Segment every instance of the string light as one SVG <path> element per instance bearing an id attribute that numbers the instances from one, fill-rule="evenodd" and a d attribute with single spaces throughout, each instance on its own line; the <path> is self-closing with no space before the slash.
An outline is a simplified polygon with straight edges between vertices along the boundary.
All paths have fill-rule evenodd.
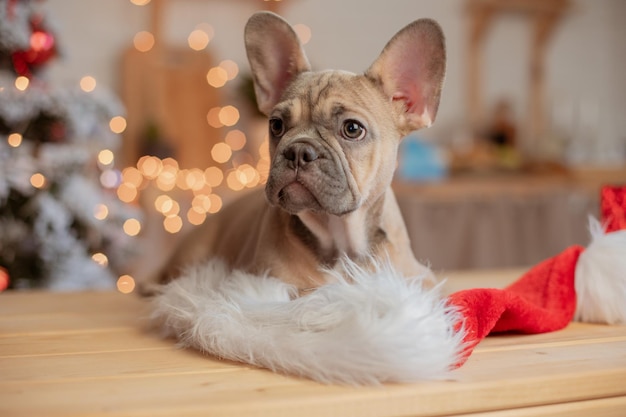
<path id="1" fill-rule="evenodd" d="M 159 175 L 163 168 L 163 163 L 159 158 L 152 156 L 144 156 L 137 162 L 137 167 L 144 177 L 151 180 L 155 179 Z"/>
<path id="2" fill-rule="evenodd" d="M 213 26 L 205 22 L 203 22 L 196 25 L 195 29 L 201 30 L 207 34 L 209 38 L 209 41 L 213 39 L 215 32 Z"/>
<path id="3" fill-rule="evenodd" d="M 118 172 L 112 169 L 107 169 L 101 173 L 100 178 L 100 184 L 106 188 L 113 188 L 117 187 L 120 183 L 120 176 Z"/>
<path id="4" fill-rule="evenodd" d="M 187 178 L 187 174 L 188 170 L 183 169 L 178 172 L 176 180 L 176 185 L 179 189 L 184 190 L 189 190 L 189 189 L 186 178 Z"/>
<path id="5" fill-rule="evenodd" d="M 209 197 L 211 203 L 209 208 L 208 213 L 213 214 L 214 214 L 220 211 L 223 205 L 223 204 L 222 200 L 220 196 L 216 194 L 211 194 L 207 197 Z"/>
<path id="6" fill-rule="evenodd" d="M 154 47 L 155 39 L 153 34 L 147 31 L 139 31 L 134 37 L 133 42 L 134 46 L 138 51 L 143 52 L 147 52 L 149 51 Z"/>
<path id="7" fill-rule="evenodd" d="M 173 189 L 176 185 L 178 170 L 171 166 L 164 166 L 162 170 L 156 179 L 156 183 L 157 187 L 162 191 L 169 191 Z"/>
<path id="8" fill-rule="evenodd" d="M 252 166 L 247 164 L 243 164 L 236 170 L 238 177 L 239 182 L 243 185 L 248 188 L 254 188 L 259 184 L 260 178 L 258 171 Z"/>
<path id="9" fill-rule="evenodd" d="M 209 110 L 207 114 L 207 121 L 210 126 L 215 128 L 219 128 L 223 127 L 223 125 L 220 120 L 219 116 L 221 108 L 222 107 L 214 107 Z"/>
<path id="10" fill-rule="evenodd" d="M 126 220 L 123 225 L 123 229 L 126 234 L 130 236 L 134 236 L 138 235 L 141 230 L 141 226 L 140 222 L 136 219 L 135 218 L 131 218 L 127 220 Z"/>
<path id="11" fill-rule="evenodd" d="M 21 134 L 17 133 L 12 133 L 7 137 L 7 141 L 10 146 L 16 148 L 20 146 L 22 142 L 23 138 Z"/>
<path id="12" fill-rule="evenodd" d="M 128 183 L 133 185 L 139 189 L 143 184 L 143 176 L 137 168 L 133 167 L 126 167 L 122 172 L 122 178 L 123 182 Z"/>
<path id="13" fill-rule="evenodd" d="M 30 178 L 30 182 L 32 186 L 39 189 L 43 188 L 46 183 L 46 179 L 44 175 L 40 173 L 34 173 Z"/>
<path id="14" fill-rule="evenodd" d="M 107 218 L 109 213 L 108 207 L 104 204 L 98 204 L 94 209 L 94 217 L 99 220 L 103 220 Z"/>
<path id="15" fill-rule="evenodd" d="M 96 87 L 96 83 L 97 85 L 95 78 L 91 76 L 85 76 L 81 78 L 80 83 L 80 88 L 85 92 L 92 92 Z"/>
<path id="16" fill-rule="evenodd" d="M 118 291 L 124 294 L 129 294 L 133 292 L 135 288 L 135 281 L 133 277 L 129 275 L 123 275 L 118 278 L 116 286 L 117 286 Z"/>
<path id="17" fill-rule="evenodd" d="M 225 137 L 224 142 L 234 151 L 238 151 L 242 149 L 245 145 L 247 140 L 245 134 L 241 131 L 236 129 L 228 132 Z"/>
<path id="18" fill-rule="evenodd" d="M 159 195 L 155 200 L 154 205 L 157 211 L 161 212 L 159 213 L 164 213 L 170 210 L 173 203 L 173 200 L 167 195 Z"/>
<path id="19" fill-rule="evenodd" d="M 129 203 L 133 202 L 137 198 L 138 194 L 137 188 L 133 184 L 129 183 L 121 183 L 117 189 L 116 193 L 119 199 L 124 202 Z"/>
<path id="20" fill-rule="evenodd" d="M 204 172 L 199 169 L 195 168 L 188 171 L 186 178 L 187 186 L 188 184 L 189 189 L 196 191 L 202 189 L 206 185 L 204 176 Z"/>
<path id="21" fill-rule="evenodd" d="M 228 80 L 228 74 L 226 70 L 219 66 L 218 67 L 214 67 L 209 70 L 206 77 L 207 81 L 211 86 L 215 88 L 219 88 L 224 86 Z"/>
<path id="22" fill-rule="evenodd" d="M 166 206 L 163 212 L 163 214 L 167 217 L 177 216 L 180 212 L 180 206 L 178 202 L 174 200 L 169 200 L 167 204 L 163 205 Z"/>
<path id="23" fill-rule="evenodd" d="M 190 48 L 196 51 L 200 51 L 204 49 L 208 45 L 210 41 L 210 37 L 208 33 L 201 29 L 194 29 L 188 37 L 188 44 Z"/>
<path id="24" fill-rule="evenodd" d="M 208 212 L 211 206 L 211 201 L 208 195 L 196 195 L 192 201 L 192 208 L 199 212 L 204 213 Z"/>
<path id="25" fill-rule="evenodd" d="M 226 126 L 232 126 L 236 124 L 239 120 L 240 115 L 238 109 L 232 105 L 228 105 L 221 108 L 219 112 L 219 119 L 222 124 Z"/>
<path id="26" fill-rule="evenodd" d="M 105 268 L 108 264 L 108 259 L 106 255 L 102 253 L 98 252 L 99 253 L 94 253 L 91 258 L 95 262 L 99 265 Z"/>
<path id="27" fill-rule="evenodd" d="M 202 224 L 206 219 L 206 212 L 200 212 L 198 211 L 194 208 L 190 208 L 187 213 L 187 219 L 189 223 L 196 226 Z"/>
<path id="28" fill-rule="evenodd" d="M 204 180 L 204 184 L 203 186 L 198 188 L 192 189 L 194 196 L 203 195 L 208 195 L 212 193 L 213 189 L 210 185 L 206 183 L 206 177 Z"/>
<path id="29" fill-rule="evenodd" d="M 101 150 L 98 154 L 98 162 L 103 165 L 107 166 L 112 164 L 114 160 L 114 154 L 111 150 L 107 149 L 103 149 L 105 150 Z"/>
<path id="30" fill-rule="evenodd" d="M 176 216 L 169 216 L 164 219 L 163 224 L 166 231 L 173 234 L 178 232 L 181 230 L 182 226 L 182 220 L 179 216 L 175 215 Z"/>
<path id="31" fill-rule="evenodd" d="M 117 177 L 117 194 L 121 201 L 132 202 L 138 198 L 140 192 L 152 183 L 161 193 L 154 201 L 154 208 L 164 216 L 163 227 L 170 233 L 178 233 L 183 228 L 183 217 L 192 225 L 202 224 L 210 214 L 214 214 L 220 211 L 223 205 L 222 199 L 214 190 L 221 186 L 234 191 L 255 187 L 266 182 L 270 167 L 270 160 L 267 134 L 258 150 L 249 148 L 250 142 L 244 133 L 238 129 L 231 129 L 240 121 L 240 112 L 234 105 L 212 107 L 205 115 L 208 125 L 216 129 L 231 128 L 219 142 L 213 144 L 210 153 L 211 157 L 217 165 L 201 170 L 196 168 L 182 169 L 174 158 L 161 159 L 155 156 L 148 155 L 142 156 L 134 167 L 126 167 Z M 238 76 L 240 70 L 238 64 L 232 60 L 226 58 L 206 72 L 206 82 L 214 88 L 221 88 Z M 214 28 L 207 23 L 201 23 L 186 37 L 190 48 L 197 51 L 205 49 L 212 40 L 215 34 Z M 155 36 L 146 30 L 136 33 L 133 39 L 134 47 L 138 50 L 144 52 L 150 51 L 155 45 Z M 181 204 L 166 194 L 175 189 L 193 193 L 191 207 L 185 207 L 186 212 L 181 213 Z M 293 27 L 301 41 L 304 45 L 311 40 L 311 30 L 306 24 L 298 24 Z M 135 218 L 124 223 L 124 231 L 132 236 L 140 233 L 141 225 Z M 120 116 L 111 119 L 110 127 L 113 132 L 122 133 L 126 128 L 126 120 Z M 102 151 L 98 156 L 99 163 L 106 166 L 113 163 L 112 154 Z M 81 80 L 81 88 L 88 91 L 91 80 L 95 88 L 95 80 L 87 76 Z M 107 212 L 106 207 L 94 210 L 95 218 L 106 217 Z M 146 4 L 151 0 L 131 0 L 132 3 L 141 6 Z M 229 164 L 223 167 L 218 164 Z"/>
<path id="32" fill-rule="evenodd" d="M 112 132 L 119 134 L 125 131 L 125 130 L 127 126 L 127 122 L 125 118 L 121 116 L 115 116 L 110 120 L 109 125 L 110 128 Z"/>
<path id="33" fill-rule="evenodd" d="M 244 189 L 246 187 L 240 181 L 238 172 L 235 170 L 233 170 L 228 173 L 226 180 L 227 185 L 231 190 L 236 191 L 240 191 Z"/>
<path id="34" fill-rule="evenodd" d="M 223 69 L 226 73 L 227 76 L 227 80 L 230 81 L 236 78 L 239 72 L 239 68 L 238 66 L 234 61 L 230 60 L 224 60 L 220 62 L 219 67 Z"/>
<path id="35" fill-rule="evenodd" d="M 223 181 L 224 176 L 222 170 L 215 166 L 207 168 L 204 172 L 205 182 L 212 187 L 216 187 L 220 186 Z"/>
<path id="36" fill-rule="evenodd" d="M 232 151 L 229 145 L 225 143 L 217 143 L 212 147 L 211 151 L 211 155 L 214 161 L 220 163 L 225 163 L 230 159 L 232 155 Z"/>
<path id="37" fill-rule="evenodd" d="M 23 76 L 18 76 L 15 80 L 15 86 L 18 90 L 23 91 L 25 91 L 28 87 L 30 83 L 29 79 L 27 77 Z"/>

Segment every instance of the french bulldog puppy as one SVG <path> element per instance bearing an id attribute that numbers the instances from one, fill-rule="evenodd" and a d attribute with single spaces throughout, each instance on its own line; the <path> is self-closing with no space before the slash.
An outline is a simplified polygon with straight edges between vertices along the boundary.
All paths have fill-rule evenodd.
<path id="1" fill-rule="evenodd" d="M 312 71 L 296 33 L 284 19 L 270 12 L 258 12 L 250 18 L 245 29 L 245 43 L 259 109 L 268 117 L 271 165 L 265 190 L 249 193 L 191 232 L 169 260 L 165 275 L 169 278 L 175 276 L 184 266 L 214 257 L 223 259 L 230 267 L 261 275 L 265 273 L 293 284 L 303 292 L 326 283 L 327 279 L 323 269 L 340 268 L 342 257 L 347 257 L 367 269 L 374 259 L 389 259 L 400 272 L 407 276 L 416 276 L 427 271 L 413 256 L 403 220 L 391 187 L 400 139 L 411 131 L 430 126 L 436 117 L 445 71 L 445 42 L 440 26 L 432 20 L 422 19 L 409 24 L 392 38 L 364 75 L 334 70 Z"/>

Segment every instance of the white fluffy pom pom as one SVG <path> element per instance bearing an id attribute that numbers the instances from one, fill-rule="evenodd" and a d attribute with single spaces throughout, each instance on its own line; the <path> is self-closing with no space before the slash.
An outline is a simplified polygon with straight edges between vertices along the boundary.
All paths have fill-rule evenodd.
<path id="1" fill-rule="evenodd" d="M 590 227 L 592 241 L 588 248 L 582 252 L 576 266 L 575 279 L 575 285 L 577 296 L 577 305 L 575 320 L 588 322 L 614 324 L 626 324 L 626 230 L 605 233 L 601 224 L 596 219 L 590 218 Z"/>
<path id="2" fill-rule="evenodd" d="M 325 285 L 303 297 L 295 298 L 296 289 L 277 279 L 228 270 L 221 261 L 214 260 L 197 267 L 166 286 L 163 293 L 155 299 L 153 318 L 166 334 L 178 338 L 182 345 L 195 348 L 218 357 L 252 364 L 288 374 L 304 376 L 324 383 L 375 384 L 386 381 L 411 381 L 443 377 L 459 360 L 464 332 L 455 330 L 460 320 L 459 314 L 445 302 L 438 289 L 424 289 L 421 279 L 406 280 L 387 263 L 381 263 L 375 272 L 365 271 L 345 260 L 343 275 L 332 273 L 337 282 Z"/>

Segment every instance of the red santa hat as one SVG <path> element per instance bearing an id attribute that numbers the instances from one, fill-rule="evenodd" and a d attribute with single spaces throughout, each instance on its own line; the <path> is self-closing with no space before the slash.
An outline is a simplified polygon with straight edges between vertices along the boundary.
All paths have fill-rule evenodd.
<path id="1" fill-rule="evenodd" d="M 590 222 L 592 241 L 587 249 L 580 246 L 572 246 L 556 256 L 540 263 L 526 273 L 514 283 L 503 289 L 473 289 L 461 291 L 451 295 L 447 301 L 463 313 L 462 327 L 465 332 L 465 345 L 461 363 L 468 357 L 474 347 L 488 334 L 502 332 L 515 332 L 531 334 L 560 330 L 573 320 L 611 324 L 626 324 L 626 229 L 626 187 L 607 187 L 602 188 L 601 201 L 602 225 L 592 218 Z"/>
<path id="2" fill-rule="evenodd" d="M 153 320 L 164 334 L 178 339 L 181 345 L 195 348 L 221 358 L 244 362 L 285 373 L 305 376 L 322 382 L 360 384 L 372 384 L 388 381 L 410 381 L 443 377 L 446 373 L 463 364 L 477 344 L 488 334 L 502 332 L 541 333 L 563 329 L 572 319 L 612 324 L 626 324 L 626 187 L 607 187 L 602 190 L 602 225 L 594 219 L 591 223 L 592 243 L 586 248 L 574 246 L 532 268 L 514 283 L 503 289 L 469 289 L 443 297 L 439 287 L 429 291 L 422 286 L 423 279 L 406 280 L 387 263 L 380 263 L 374 272 L 362 270 L 346 259 L 342 273 L 334 272 L 335 282 L 322 286 L 307 296 L 298 298 L 296 289 L 279 280 L 228 270 L 224 264 L 215 260 L 192 270 L 170 284 L 154 301 Z"/>

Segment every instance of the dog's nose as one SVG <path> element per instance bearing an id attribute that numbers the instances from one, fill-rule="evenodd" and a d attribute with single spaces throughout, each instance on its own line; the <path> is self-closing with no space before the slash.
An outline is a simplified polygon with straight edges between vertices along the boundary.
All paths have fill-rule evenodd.
<path id="1" fill-rule="evenodd" d="M 304 143 L 294 143 L 288 147 L 283 151 L 283 155 L 290 163 L 289 165 L 293 168 L 297 167 L 301 167 L 305 165 L 318 159 L 318 155 L 315 149 L 311 145 Z"/>

